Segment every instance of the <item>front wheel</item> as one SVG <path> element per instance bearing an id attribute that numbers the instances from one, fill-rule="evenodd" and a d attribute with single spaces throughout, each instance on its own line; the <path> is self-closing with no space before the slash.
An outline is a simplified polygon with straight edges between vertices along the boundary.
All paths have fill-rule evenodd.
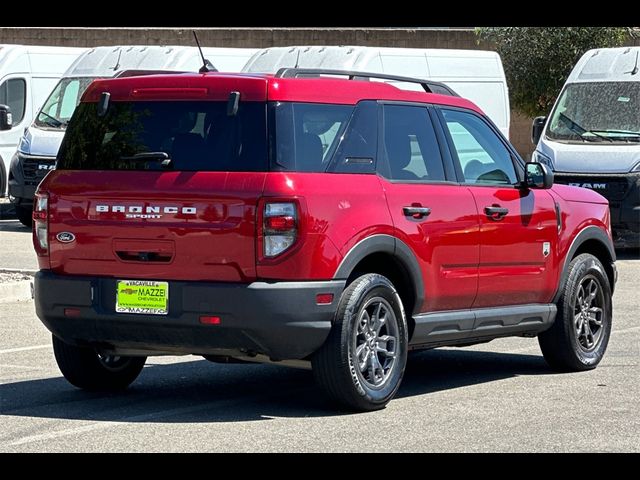
<path id="1" fill-rule="evenodd" d="M 313 372 L 317 382 L 335 402 L 350 410 L 367 411 L 381 409 L 394 397 L 401 383 L 407 359 L 407 329 L 405 315 L 401 300 L 393 285 L 386 277 L 376 274 L 366 274 L 354 280 L 342 294 L 332 329 L 325 343 L 312 359 Z"/>
<path id="2" fill-rule="evenodd" d="M 65 378 L 73 385 L 79 388 L 95 391 L 111 391 L 122 390 L 129 386 L 139 375 L 146 361 L 146 357 L 133 357 L 109 355 L 102 355 L 92 348 L 75 346 L 66 343 L 53 335 L 53 345 L 55 357 L 60 370 Z"/>
<path id="3" fill-rule="evenodd" d="M 572 260 L 568 268 L 568 275 L 560 298 L 557 304 L 558 312 L 554 323 L 551 328 L 539 335 L 539 342 L 544 358 L 551 367 L 560 371 L 581 371 L 595 368 L 602 359 L 608 345 L 612 324 L 612 296 L 609 281 L 601 262 L 591 254 L 581 254 Z"/>

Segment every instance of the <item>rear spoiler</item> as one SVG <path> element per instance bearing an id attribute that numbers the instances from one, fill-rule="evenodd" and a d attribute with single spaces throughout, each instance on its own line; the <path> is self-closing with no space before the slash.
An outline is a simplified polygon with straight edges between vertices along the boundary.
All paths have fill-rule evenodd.
<path id="1" fill-rule="evenodd" d="M 155 70 L 140 70 L 130 69 L 128 70 L 123 70 L 119 71 L 115 74 L 113 78 L 120 78 L 129 77 L 150 75 L 167 74 L 176 74 L 195 73 L 197 72 L 181 71 Z"/>

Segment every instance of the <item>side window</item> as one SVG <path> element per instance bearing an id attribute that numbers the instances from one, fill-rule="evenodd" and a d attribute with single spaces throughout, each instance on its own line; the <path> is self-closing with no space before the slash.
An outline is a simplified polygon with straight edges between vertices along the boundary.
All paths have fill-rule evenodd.
<path id="1" fill-rule="evenodd" d="M 496 134 L 483 120 L 473 114 L 456 110 L 449 110 L 443 109 L 442 112 L 455 149 L 466 183 L 485 184 L 513 184 L 517 183 L 517 178 L 511 155 L 509 151 Z"/>
<path id="2" fill-rule="evenodd" d="M 26 103 L 26 83 L 24 79 L 13 78 L 7 80 L 0 85 L 0 103 L 10 107 L 13 118 L 13 124 L 18 125 L 22 120 L 24 116 Z"/>
<path id="3" fill-rule="evenodd" d="M 283 169 L 288 171 L 311 172 L 324 172 L 327 167 L 343 131 L 354 109 L 352 105 L 276 102 L 271 105 L 274 112 L 275 128 L 275 150 L 272 154 L 276 169 Z"/>
<path id="4" fill-rule="evenodd" d="M 366 101 L 359 103 L 351 119 L 348 124 L 335 153 L 333 171 L 340 173 L 374 173 L 377 153 L 377 123 L 378 119 L 377 112 L 377 106 L 375 102 Z"/>
<path id="5" fill-rule="evenodd" d="M 60 110 L 58 117 L 59 119 L 68 120 L 73 113 L 77 104 L 79 93 L 79 87 L 80 81 L 76 79 L 68 83 L 64 89 Z"/>
<path id="6" fill-rule="evenodd" d="M 385 105 L 383 118 L 384 132 L 383 142 L 384 148 L 384 153 L 388 166 L 388 172 L 384 175 L 393 180 L 444 181 L 445 177 L 442 160 L 437 140 L 427 108 L 417 106 Z"/>

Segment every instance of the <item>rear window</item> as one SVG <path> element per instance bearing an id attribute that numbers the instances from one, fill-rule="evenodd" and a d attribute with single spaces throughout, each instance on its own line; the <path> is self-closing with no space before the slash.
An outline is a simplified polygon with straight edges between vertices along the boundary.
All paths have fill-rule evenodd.
<path id="1" fill-rule="evenodd" d="M 150 102 L 112 102 L 105 116 L 97 116 L 97 103 L 80 103 L 71 120 L 59 152 L 57 169 L 102 170 L 157 170 L 164 169 L 186 171 L 267 171 L 268 165 L 266 114 L 266 104 L 261 102 L 240 102 L 238 113 L 233 116 L 227 115 L 227 102 L 177 101 L 154 101 Z"/>

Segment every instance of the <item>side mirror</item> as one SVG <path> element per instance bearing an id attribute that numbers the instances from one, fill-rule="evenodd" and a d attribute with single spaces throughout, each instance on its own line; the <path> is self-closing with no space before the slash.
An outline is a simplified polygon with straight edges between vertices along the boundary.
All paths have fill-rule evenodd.
<path id="1" fill-rule="evenodd" d="M 0 105 L 0 131 L 9 130 L 11 129 L 13 125 L 12 120 L 12 116 L 10 108 L 6 105 Z"/>
<path id="2" fill-rule="evenodd" d="M 525 166 L 525 186 L 532 189 L 548 189 L 552 187 L 554 180 L 554 175 L 551 169 L 547 166 L 541 163 L 535 162 L 527 162 Z"/>
<path id="3" fill-rule="evenodd" d="M 544 129 L 547 120 L 547 116 L 540 116 L 533 119 L 532 128 L 531 140 L 534 145 L 537 145 Z"/>

